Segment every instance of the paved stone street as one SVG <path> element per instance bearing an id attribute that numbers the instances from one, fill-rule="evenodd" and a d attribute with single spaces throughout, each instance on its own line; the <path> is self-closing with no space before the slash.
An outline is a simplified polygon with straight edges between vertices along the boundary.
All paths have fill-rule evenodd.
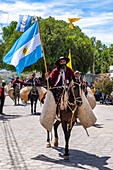
<path id="1" fill-rule="evenodd" d="M 94 112 L 97 118 L 97 122 L 94 126 L 89 128 L 88 131 L 90 136 L 88 137 L 85 131 L 79 122 L 73 128 L 70 140 L 70 160 L 66 162 L 63 158 L 64 148 L 65 143 L 64 142 L 64 137 L 62 129 L 60 124 L 58 129 L 59 135 L 59 147 L 55 148 L 53 144 L 54 140 L 53 131 L 52 134 L 53 137 L 51 142 L 52 148 L 46 148 L 46 131 L 41 125 L 39 121 L 41 110 L 40 103 L 38 103 L 37 111 L 37 115 L 30 115 L 30 102 L 25 107 L 22 103 L 18 106 L 15 106 L 12 100 L 7 96 L 5 101 L 4 112 L 7 116 L 0 115 L 0 170 L 14 170 L 12 169 L 19 170 L 49 170 L 47 169 L 53 170 L 60 169 L 71 170 L 75 169 L 76 170 L 84 169 L 89 170 L 108 170 L 113 169 L 113 106 L 102 106 L 98 104 L 94 110 Z"/>

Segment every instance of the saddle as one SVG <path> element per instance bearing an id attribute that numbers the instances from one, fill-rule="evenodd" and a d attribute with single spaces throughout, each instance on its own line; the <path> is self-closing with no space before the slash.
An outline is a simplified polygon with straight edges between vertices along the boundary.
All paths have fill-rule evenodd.
<path id="1" fill-rule="evenodd" d="M 61 97 L 63 93 L 64 87 L 56 87 L 54 88 L 55 87 L 49 89 L 52 93 L 54 97 L 56 104 L 59 104 L 60 102 Z"/>

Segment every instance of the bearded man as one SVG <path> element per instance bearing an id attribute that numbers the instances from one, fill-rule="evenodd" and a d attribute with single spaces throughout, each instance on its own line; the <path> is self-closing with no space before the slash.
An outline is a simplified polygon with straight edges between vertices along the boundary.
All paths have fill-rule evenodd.
<path id="1" fill-rule="evenodd" d="M 63 57 L 63 56 L 61 57 L 57 60 L 55 64 L 58 66 L 54 69 L 53 70 L 50 74 L 49 77 L 47 72 L 46 74 L 45 72 L 45 76 L 46 78 L 48 77 L 49 81 L 49 85 L 52 87 L 60 86 L 64 86 L 64 84 L 67 85 L 65 84 L 69 84 L 72 79 L 73 74 L 74 76 L 74 71 L 70 68 L 65 65 L 69 62 L 69 58 Z"/>

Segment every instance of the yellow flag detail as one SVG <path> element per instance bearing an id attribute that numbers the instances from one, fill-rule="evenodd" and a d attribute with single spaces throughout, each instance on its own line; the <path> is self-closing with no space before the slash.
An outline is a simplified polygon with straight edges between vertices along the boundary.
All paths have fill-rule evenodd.
<path id="1" fill-rule="evenodd" d="M 67 62 L 67 66 L 71 68 L 72 70 L 72 66 L 71 55 L 71 50 L 69 50 L 69 53 L 68 58 L 70 59 L 68 63 Z"/>
<path id="2" fill-rule="evenodd" d="M 73 24 L 72 23 L 81 19 L 83 18 L 68 18 L 69 23 L 70 21 L 69 28 L 73 29 Z"/>

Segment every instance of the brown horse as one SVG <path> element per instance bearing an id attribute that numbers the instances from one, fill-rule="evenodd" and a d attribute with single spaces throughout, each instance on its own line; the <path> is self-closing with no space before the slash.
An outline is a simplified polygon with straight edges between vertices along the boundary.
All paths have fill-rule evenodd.
<path id="1" fill-rule="evenodd" d="M 69 158 L 69 148 L 68 150 L 69 140 L 72 128 L 76 120 L 77 116 L 77 112 L 76 112 L 78 107 L 82 105 L 81 90 L 81 84 L 77 82 L 75 78 L 73 76 L 73 80 L 70 83 L 69 87 L 66 90 L 65 86 L 64 88 L 61 99 L 62 100 L 64 105 L 62 107 L 61 102 L 57 103 L 57 119 L 55 123 L 54 124 L 54 131 L 55 139 L 54 146 L 57 147 L 58 147 L 58 136 L 57 129 L 60 123 L 62 124 L 63 132 L 64 130 L 65 140 L 65 150 L 64 159 L 68 160 Z M 49 132 L 47 132 L 47 147 L 51 146 L 50 143 Z M 58 118 L 59 116 L 59 120 Z"/>

